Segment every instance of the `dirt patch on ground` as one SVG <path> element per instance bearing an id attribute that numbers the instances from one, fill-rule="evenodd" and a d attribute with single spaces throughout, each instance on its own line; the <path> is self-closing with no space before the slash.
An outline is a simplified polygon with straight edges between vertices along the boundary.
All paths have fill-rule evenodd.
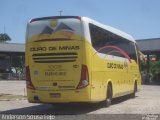
<path id="1" fill-rule="evenodd" d="M 7 101 L 20 100 L 25 100 L 26 98 L 26 96 L 20 95 L 16 95 L 8 94 L 0 93 L 0 101 Z"/>

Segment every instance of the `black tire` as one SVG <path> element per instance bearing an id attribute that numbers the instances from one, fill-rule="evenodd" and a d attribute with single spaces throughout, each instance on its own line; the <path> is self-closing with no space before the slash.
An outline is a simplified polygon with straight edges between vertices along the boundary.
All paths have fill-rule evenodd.
<path id="1" fill-rule="evenodd" d="M 110 83 L 107 88 L 107 93 L 105 103 L 105 107 L 109 107 L 111 105 L 112 97 L 112 88 Z"/>
<path id="2" fill-rule="evenodd" d="M 131 95 L 132 98 L 135 98 L 135 95 L 137 91 L 137 82 L 135 82 L 134 87 L 134 91 Z"/>

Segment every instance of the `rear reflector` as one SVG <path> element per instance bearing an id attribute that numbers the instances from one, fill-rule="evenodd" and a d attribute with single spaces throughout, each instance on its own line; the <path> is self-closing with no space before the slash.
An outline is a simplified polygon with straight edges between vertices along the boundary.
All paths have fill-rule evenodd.
<path id="1" fill-rule="evenodd" d="M 26 82 L 27 88 L 32 89 L 34 90 L 35 88 L 32 83 L 31 79 L 29 66 L 26 66 Z"/>
<path id="2" fill-rule="evenodd" d="M 85 87 L 89 85 L 89 78 L 88 69 L 86 65 L 82 65 L 81 74 L 80 82 L 79 83 L 77 87 L 77 89 L 80 89 Z"/>

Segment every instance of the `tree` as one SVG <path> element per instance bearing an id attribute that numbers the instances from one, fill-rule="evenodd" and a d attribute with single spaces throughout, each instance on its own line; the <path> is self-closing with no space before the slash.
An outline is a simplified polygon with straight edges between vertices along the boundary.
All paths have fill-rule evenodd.
<path id="1" fill-rule="evenodd" d="M 11 66 L 15 69 L 16 73 L 17 76 L 17 73 L 22 71 L 23 67 L 23 64 L 21 56 L 12 56 L 12 65 Z"/>
<path id="2" fill-rule="evenodd" d="M 11 39 L 8 34 L 4 33 L 0 33 L 0 42 L 3 43 L 8 42 L 6 41 L 11 41 Z"/>
<path id="3" fill-rule="evenodd" d="M 160 55 L 158 54 L 156 55 L 154 55 L 150 56 L 149 65 L 149 74 L 148 72 L 149 78 L 150 76 L 153 81 L 155 81 L 160 82 Z M 147 73 L 147 69 L 148 65 L 147 67 L 147 62 L 141 61 L 141 71 L 142 69 L 143 73 Z M 157 61 L 151 61 L 152 57 L 157 59 L 155 60 Z"/>
<path id="4" fill-rule="evenodd" d="M 158 81 L 160 77 L 160 61 L 156 61 L 158 62 L 153 63 L 151 68 L 151 72 L 154 77 L 154 79 Z"/>
<path id="5" fill-rule="evenodd" d="M 157 61 L 158 60 L 160 60 L 160 55 L 158 53 L 156 56 Z"/>

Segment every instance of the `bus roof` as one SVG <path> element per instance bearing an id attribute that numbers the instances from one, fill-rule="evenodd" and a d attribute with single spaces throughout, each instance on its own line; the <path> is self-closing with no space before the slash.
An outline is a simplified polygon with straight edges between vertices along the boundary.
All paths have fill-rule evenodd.
<path id="1" fill-rule="evenodd" d="M 124 38 L 133 42 L 135 42 L 134 38 L 130 35 L 124 32 L 110 26 L 102 24 L 94 20 L 87 17 L 81 17 L 81 19 L 89 23 L 91 23 L 105 29 L 115 34 Z"/>

